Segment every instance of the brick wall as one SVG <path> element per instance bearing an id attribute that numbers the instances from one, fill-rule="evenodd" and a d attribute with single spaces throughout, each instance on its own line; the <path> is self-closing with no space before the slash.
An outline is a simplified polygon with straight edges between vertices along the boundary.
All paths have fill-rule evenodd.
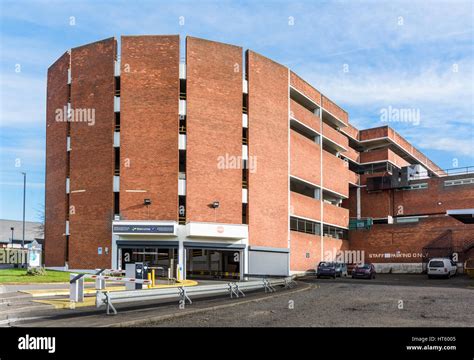
<path id="1" fill-rule="evenodd" d="M 291 246 L 290 261 L 290 270 L 300 272 L 314 270 L 321 259 L 321 236 L 292 231 L 290 233 L 291 238 L 290 242 Z"/>
<path id="2" fill-rule="evenodd" d="M 365 230 L 351 231 L 349 237 L 351 250 L 365 250 L 365 257 L 367 261 L 372 262 L 391 263 L 398 262 L 413 263 L 422 261 L 421 255 L 424 247 L 441 235 L 449 231 L 451 232 L 453 250 L 461 255 L 468 247 L 474 243 L 474 228 L 470 225 L 464 224 L 450 217 L 444 216 L 435 216 L 425 219 L 420 219 L 420 223 L 408 224 L 382 224 L 374 225 L 371 230 Z M 374 255 L 387 253 L 396 254 L 398 251 L 401 254 L 411 254 L 411 257 L 374 257 Z"/>
<path id="3" fill-rule="evenodd" d="M 327 97 L 323 95 L 322 98 L 322 107 L 327 110 L 335 116 L 340 120 L 346 124 L 348 123 L 348 115 L 346 111 L 345 111 L 328 98 Z"/>
<path id="4" fill-rule="evenodd" d="M 338 252 L 350 249 L 348 240 L 341 240 L 328 237 L 323 237 L 323 253 L 321 257 L 321 237 L 309 234 L 293 231 L 290 232 L 291 239 L 290 269 L 297 272 L 306 271 L 314 271 L 321 260 L 333 260 L 338 256 Z"/>
<path id="5" fill-rule="evenodd" d="M 445 178 L 432 178 L 425 180 L 420 180 L 411 183 L 428 183 L 428 189 L 405 191 L 395 191 L 395 206 L 398 211 L 402 205 L 403 216 L 404 215 L 430 214 L 445 213 L 450 209 L 474 208 L 474 185 L 445 186 L 444 183 L 447 180 L 467 178 L 471 178 L 472 175 L 461 176 Z"/>
<path id="6" fill-rule="evenodd" d="M 343 195 L 347 197 L 349 192 L 348 175 L 349 170 L 345 161 L 333 155 L 329 152 L 323 151 L 323 172 L 324 176 L 323 181 L 323 187 L 336 192 Z"/>
<path id="7" fill-rule="evenodd" d="M 423 183 L 428 183 L 428 189 L 408 190 L 388 190 L 372 192 L 368 192 L 366 188 L 361 188 L 361 205 L 362 217 L 384 218 L 388 215 L 395 216 L 423 215 L 436 214 L 443 214 L 450 209 L 474 208 L 473 185 L 448 186 L 444 186 L 444 181 L 449 179 L 469 177 L 470 176 L 457 176 L 459 177 L 439 178 L 432 178 L 410 182 L 410 184 Z"/>
<path id="8" fill-rule="evenodd" d="M 320 118 L 316 115 L 295 101 L 290 98 L 290 113 L 291 117 L 320 133 L 321 131 Z"/>
<path id="9" fill-rule="evenodd" d="M 121 112 L 120 155 L 121 159 L 120 170 L 120 212 L 122 219 L 135 220 L 178 220 L 178 172 L 179 168 L 178 141 L 179 62 L 179 36 L 123 36 L 121 48 Z M 148 208 L 144 206 L 144 198 L 151 199 L 152 203 Z M 133 192 L 129 190 L 145 190 L 147 193 Z"/>
<path id="10" fill-rule="evenodd" d="M 67 126 L 66 122 L 59 122 L 55 120 L 57 109 L 63 110 L 68 101 L 68 88 L 67 83 L 70 58 L 69 53 L 64 53 L 48 70 L 47 100 L 46 123 L 46 178 L 45 201 L 45 261 L 47 266 L 64 266 L 66 253 L 66 245 L 65 229 L 67 208 L 66 199 L 66 168 L 67 154 L 66 150 L 67 130 Z"/>
<path id="11" fill-rule="evenodd" d="M 289 134 L 288 117 L 288 69 L 252 51 L 247 51 L 247 58 L 249 89 L 249 154 L 257 159 L 257 171 L 249 174 L 249 241 L 251 245 L 267 246 L 287 248 L 289 235 L 288 202 L 288 186 L 288 138 Z"/>
<path id="12" fill-rule="evenodd" d="M 313 101 L 319 105 L 321 105 L 321 93 L 316 89 L 300 77 L 295 73 L 291 71 L 290 72 L 290 85 L 295 88 L 299 91 L 301 92 Z"/>
<path id="13" fill-rule="evenodd" d="M 290 211 L 291 215 L 303 217 L 315 220 L 321 220 L 321 201 L 295 192 L 290 192 L 290 205 L 291 203 Z"/>
<path id="14" fill-rule="evenodd" d="M 187 72 L 187 167 L 186 171 L 187 191 L 186 205 L 188 221 L 201 221 L 227 223 L 242 223 L 242 171 L 238 160 L 242 155 L 242 85 L 243 81 L 242 48 L 221 43 L 188 37 L 186 42 Z M 216 211 L 209 206 L 214 201 L 219 201 L 219 207 Z M 227 156 L 229 161 L 223 161 Z"/>
<path id="15" fill-rule="evenodd" d="M 71 104 L 73 109 L 95 109 L 95 125 L 91 122 L 71 122 L 71 145 L 72 149 L 70 157 L 71 179 L 71 186 L 70 203 L 74 210 L 70 215 L 70 229 L 69 264 L 71 268 L 85 268 L 110 267 L 111 243 L 111 223 L 113 216 L 113 185 L 114 163 L 113 141 L 114 121 L 114 62 L 116 55 L 116 41 L 111 38 L 105 40 L 72 49 L 71 55 L 72 85 Z M 98 256 L 98 247 L 103 247 L 103 254 Z M 105 247 L 109 247 L 109 255 L 105 255 Z"/>
<path id="16" fill-rule="evenodd" d="M 320 157 L 320 153 L 321 149 L 319 145 L 307 138 L 294 131 L 290 131 L 290 140 L 291 144 L 290 148 L 291 156 L 291 170 L 290 174 L 317 185 L 321 184 L 320 167 L 321 162 Z"/>

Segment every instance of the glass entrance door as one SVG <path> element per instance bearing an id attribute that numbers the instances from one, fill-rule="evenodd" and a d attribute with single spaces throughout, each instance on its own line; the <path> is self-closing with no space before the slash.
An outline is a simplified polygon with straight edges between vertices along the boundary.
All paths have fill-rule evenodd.
<path id="1" fill-rule="evenodd" d="M 139 247 L 141 248 L 121 248 L 121 268 L 125 270 L 125 265 L 128 263 L 143 262 L 147 264 L 150 268 L 155 269 L 155 273 L 157 277 L 167 278 L 169 268 L 171 277 L 175 277 L 175 269 L 177 262 L 177 249 L 172 248 Z"/>

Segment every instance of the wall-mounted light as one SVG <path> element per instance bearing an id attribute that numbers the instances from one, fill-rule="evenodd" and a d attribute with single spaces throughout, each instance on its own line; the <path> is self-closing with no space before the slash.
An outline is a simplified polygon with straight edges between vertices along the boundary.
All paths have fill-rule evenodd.
<path id="1" fill-rule="evenodd" d="M 144 205 L 147 206 L 151 205 L 151 199 L 144 199 Z"/>
<path id="2" fill-rule="evenodd" d="M 211 207 L 215 209 L 219 208 L 220 204 L 219 201 L 214 201 L 211 205 Z"/>

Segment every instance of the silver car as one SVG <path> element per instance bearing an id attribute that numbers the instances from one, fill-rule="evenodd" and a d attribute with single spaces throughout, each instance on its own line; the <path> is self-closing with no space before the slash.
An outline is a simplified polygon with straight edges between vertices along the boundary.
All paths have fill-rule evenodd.
<path id="1" fill-rule="evenodd" d="M 347 277 L 348 275 L 348 273 L 347 264 L 343 263 L 336 263 L 336 276 L 341 277 Z"/>

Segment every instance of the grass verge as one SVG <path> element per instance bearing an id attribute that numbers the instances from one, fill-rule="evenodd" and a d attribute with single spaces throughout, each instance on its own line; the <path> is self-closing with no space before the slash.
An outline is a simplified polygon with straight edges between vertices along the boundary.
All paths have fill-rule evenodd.
<path id="1" fill-rule="evenodd" d="M 46 270 L 46 275 L 42 276 L 33 276 L 27 275 L 26 269 L 14 268 L 9 269 L 0 269 L 0 284 L 6 285 L 8 284 L 23 283 L 21 284 L 34 283 L 54 283 L 69 282 L 70 278 L 70 273 L 61 271 L 50 270 Z M 94 281 L 90 279 L 86 279 L 86 281 Z"/>

